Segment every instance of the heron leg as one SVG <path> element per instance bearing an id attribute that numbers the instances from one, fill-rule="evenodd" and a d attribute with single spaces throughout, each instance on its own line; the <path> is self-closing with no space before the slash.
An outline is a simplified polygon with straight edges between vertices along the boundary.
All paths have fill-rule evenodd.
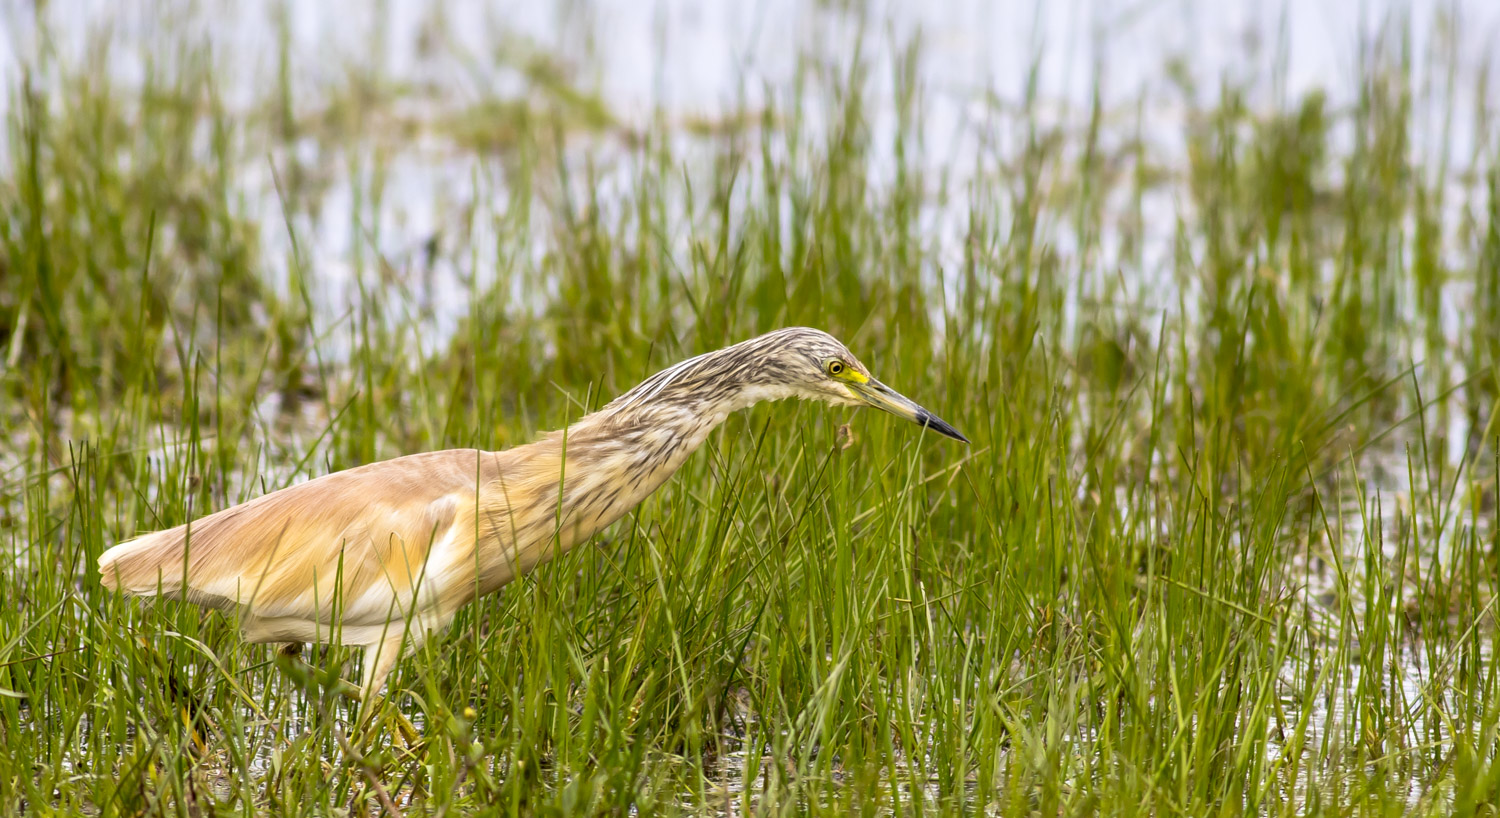
<path id="1" fill-rule="evenodd" d="M 357 701 L 361 699 L 360 688 L 327 671 L 316 668 L 301 658 L 303 643 L 286 643 L 277 654 L 275 661 L 277 666 L 298 685 L 307 688 L 316 685 Z"/>
<path id="2" fill-rule="evenodd" d="M 363 724 L 378 710 L 377 706 L 383 698 L 377 694 L 393 667 L 400 650 L 400 642 L 390 646 L 389 641 L 385 645 L 366 647 L 366 663 L 363 684 L 358 686 L 331 673 L 314 667 L 301 658 L 303 643 L 286 643 L 276 655 L 276 665 L 296 683 L 305 688 L 320 687 L 361 704 L 359 721 Z M 403 714 L 393 708 L 390 719 L 406 744 L 415 747 L 420 737 L 419 732 Z"/>
<path id="3" fill-rule="evenodd" d="M 365 646 L 365 661 L 361 689 L 366 697 L 373 697 L 384 685 L 402 651 L 405 634 L 397 632 L 383 641 Z"/>
<path id="4" fill-rule="evenodd" d="M 365 701 L 366 713 L 373 714 L 375 702 L 384 698 L 379 694 L 402 652 L 405 633 L 396 633 L 381 642 L 366 646 L 363 676 L 360 688 L 360 696 Z M 408 746 L 416 746 L 420 736 L 413 724 L 397 709 L 393 707 L 392 712 L 396 728 L 401 734 Z"/>

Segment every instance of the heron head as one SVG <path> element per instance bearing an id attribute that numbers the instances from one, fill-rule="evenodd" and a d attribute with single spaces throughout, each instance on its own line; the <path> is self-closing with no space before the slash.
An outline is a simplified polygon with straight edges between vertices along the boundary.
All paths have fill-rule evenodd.
<path id="1" fill-rule="evenodd" d="M 960 432 L 928 410 L 875 379 L 864 365 L 837 339 L 825 332 L 807 328 L 792 328 L 761 337 L 770 353 L 768 364 L 762 371 L 769 377 L 782 378 L 798 397 L 840 405 L 871 406 L 909 420 L 955 440 L 969 442 Z"/>

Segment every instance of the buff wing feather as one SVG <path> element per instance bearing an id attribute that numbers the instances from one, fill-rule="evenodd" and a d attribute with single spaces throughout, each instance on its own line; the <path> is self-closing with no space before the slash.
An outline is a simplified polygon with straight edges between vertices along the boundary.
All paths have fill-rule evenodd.
<path id="1" fill-rule="evenodd" d="M 288 619 L 329 626 L 336 615 L 342 626 L 376 625 L 410 610 L 438 604 L 425 596 L 430 586 L 437 597 L 439 577 L 452 585 L 454 569 L 473 562 L 480 487 L 494 478 L 501 465 L 496 455 L 469 450 L 451 450 L 410 456 L 328 475 L 293 486 L 172 529 L 148 534 L 110 549 L 98 561 L 103 584 L 134 595 L 161 595 L 243 612 L 261 619 Z"/>

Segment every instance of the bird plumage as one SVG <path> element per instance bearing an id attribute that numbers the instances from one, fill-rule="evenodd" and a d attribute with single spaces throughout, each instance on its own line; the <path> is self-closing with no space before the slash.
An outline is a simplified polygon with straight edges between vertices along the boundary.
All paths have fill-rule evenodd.
<path id="1" fill-rule="evenodd" d="M 500 452 L 464 449 L 415 454 L 337 472 L 280 490 L 177 527 L 139 537 L 108 550 L 97 561 L 104 586 L 134 595 L 161 595 L 240 613 L 243 635 L 249 641 L 338 643 L 365 646 L 364 692 L 378 691 L 401 650 L 444 630 L 460 608 L 607 527 L 657 489 L 730 413 L 759 401 L 797 396 L 854 404 L 862 400 L 851 385 L 877 384 L 837 340 L 817 330 L 795 328 L 775 332 L 671 366 L 565 430 L 547 433 L 537 441 Z M 839 361 L 844 380 L 828 376 L 829 361 Z M 928 424 L 956 437 L 948 426 L 933 418 Z"/>

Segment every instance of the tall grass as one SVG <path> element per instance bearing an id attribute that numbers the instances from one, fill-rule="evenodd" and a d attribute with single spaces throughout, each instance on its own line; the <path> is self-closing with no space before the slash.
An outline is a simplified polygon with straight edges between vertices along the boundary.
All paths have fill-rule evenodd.
<path id="1" fill-rule="evenodd" d="M 1188 110 L 1178 154 L 1147 137 L 1151 99 L 1123 115 L 1102 105 L 1059 123 L 1035 95 L 988 112 L 976 155 L 932 162 L 919 42 L 872 61 L 860 33 L 845 54 L 805 60 L 794 82 L 719 123 L 624 125 L 565 68 L 518 43 L 489 58 L 524 90 L 415 115 L 404 104 L 420 93 L 371 65 L 303 100 L 284 27 L 276 81 L 249 109 L 229 109 L 222 64 L 188 32 L 166 27 L 145 44 L 102 31 L 92 60 L 70 61 L 37 23 L 38 54 L 10 84 L 0 234 L 0 812 L 147 814 L 512 813 L 1493 814 L 1500 790 L 1495 528 L 1496 147 L 1478 116 L 1475 156 L 1438 158 L 1414 151 L 1413 46 L 1402 28 L 1367 49 L 1357 99 L 1346 109 L 1322 95 L 1272 101 L 1237 83 L 1171 92 Z M 108 594 L 91 569 L 101 551 L 133 533 L 176 524 L 310 476 L 412 451 L 453 446 L 507 447 L 566 424 L 665 364 L 792 323 L 820 326 L 843 338 L 880 377 L 937 410 L 975 441 L 964 449 L 891 419 L 804 405 L 766 405 L 732 418 L 667 487 L 593 541 L 467 609 L 392 676 L 393 705 L 420 725 L 422 742 L 407 747 L 383 720 L 360 736 L 356 708 L 318 684 L 278 672 L 270 647 L 241 645 L 233 616 Z M 433 192 L 440 230 L 403 243 L 389 216 L 413 190 L 393 187 L 409 155 L 423 139 L 460 156 L 462 189 Z M 130 83 L 108 70 L 111 51 L 136 46 L 150 69 Z M 353 676 L 355 652 L 319 647 L 313 663 Z M 335 224 L 352 236 L 334 261 L 318 235 Z M 1173 225 L 1149 219 L 1163 196 L 1179 202 Z"/>

